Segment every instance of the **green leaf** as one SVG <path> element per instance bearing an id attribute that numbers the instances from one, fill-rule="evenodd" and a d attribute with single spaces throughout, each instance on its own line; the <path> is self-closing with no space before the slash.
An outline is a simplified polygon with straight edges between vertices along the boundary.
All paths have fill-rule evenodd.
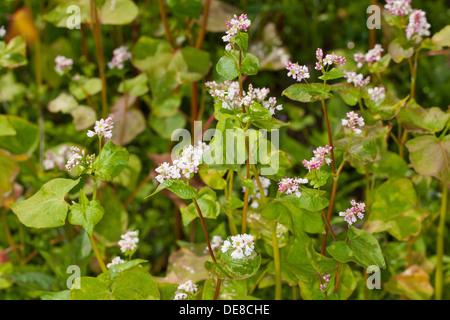
<path id="1" fill-rule="evenodd" d="M 185 181 L 178 179 L 168 179 L 158 185 L 157 189 L 150 195 L 146 197 L 150 197 L 156 194 L 165 189 L 167 189 L 171 191 L 175 194 L 182 199 L 192 199 L 197 197 L 198 195 L 196 188 L 187 184 L 186 183 Z"/>
<path id="2" fill-rule="evenodd" d="M 281 199 L 276 199 L 271 201 L 266 205 L 263 208 L 261 212 L 262 217 L 269 220 L 276 220 L 290 230 L 290 231 L 297 232 L 298 230 L 310 233 L 321 233 L 324 229 L 324 223 L 320 214 L 320 213 L 310 211 L 299 207 L 295 202 L 284 201 Z"/>
<path id="3" fill-rule="evenodd" d="M 412 265 L 406 270 L 402 273 L 397 275 L 392 276 L 390 280 L 386 283 L 385 288 L 388 292 L 399 295 L 404 296 L 412 300 L 429 300 L 432 296 L 434 291 L 433 287 L 430 282 L 430 277 L 426 271 L 420 267 L 416 265 Z"/>
<path id="4" fill-rule="evenodd" d="M 365 136 L 353 136 L 352 138 L 350 147 L 347 152 L 344 156 L 344 159 L 354 165 L 364 165 L 372 163 L 375 161 L 377 154 L 377 150 L 375 138 L 371 136 L 363 137 Z M 335 147 L 345 151 L 349 143 L 350 138 L 346 137 L 335 142 Z"/>
<path id="5" fill-rule="evenodd" d="M 157 287 L 150 274 L 143 270 L 142 266 L 136 266 L 136 267 L 122 271 L 112 280 L 101 275 L 97 278 L 87 277 L 80 277 L 80 288 L 73 287 L 70 291 L 70 299 L 73 300 L 155 300 L 159 299 L 159 292 Z"/>
<path id="6" fill-rule="evenodd" d="M 18 203 L 11 205 L 11 208 L 23 224 L 29 227 L 40 228 L 47 228 L 56 227 L 64 225 L 69 207 L 69 205 L 63 200 L 66 194 L 79 183 L 80 179 L 76 180 L 57 178 L 45 183 L 38 192 L 28 199 Z"/>
<path id="7" fill-rule="evenodd" d="M 295 236 L 294 240 L 290 247 L 287 258 L 287 264 L 299 281 L 311 282 L 321 274 L 325 275 L 331 273 L 336 269 L 338 264 L 336 260 L 324 256 L 316 252 L 311 239 L 303 232 L 298 232 Z"/>
<path id="8" fill-rule="evenodd" d="M 361 92 L 359 88 L 355 88 L 354 86 L 347 83 L 341 83 L 333 85 L 333 90 L 338 93 L 347 105 L 354 106 L 359 103 L 358 102 L 361 97 Z"/>
<path id="9" fill-rule="evenodd" d="M 82 105 L 79 105 L 72 109 L 70 113 L 73 118 L 73 123 L 74 123 L 77 130 L 79 131 L 87 129 L 94 125 L 95 121 L 98 119 L 97 116 L 96 111 L 94 110 L 90 107 Z"/>
<path id="10" fill-rule="evenodd" d="M 328 80 L 332 80 L 341 78 L 345 76 L 345 73 L 344 73 L 338 69 L 334 68 L 327 72 L 323 75 L 319 77 L 318 78 L 325 81 Z"/>
<path id="11" fill-rule="evenodd" d="M 388 51 L 391 57 L 394 62 L 399 63 L 405 59 L 407 59 L 411 57 L 414 53 L 414 49 L 412 46 L 408 47 L 404 47 L 401 42 L 401 39 L 396 39 L 390 43 L 388 47 Z"/>
<path id="12" fill-rule="evenodd" d="M 314 212 L 319 211 L 329 206 L 329 200 L 325 196 L 326 192 L 315 189 L 306 188 L 302 188 L 301 196 L 297 197 L 295 194 L 283 196 L 278 199 L 283 201 L 287 201 L 292 203 L 300 208 L 308 210 Z"/>
<path id="13" fill-rule="evenodd" d="M 149 122 L 152 128 L 162 137 L 166 139 L 171 139 L 173 132 L 177 129 L 184 128 L 186 124 L 186 119 L 179 113 L 177 113 L 172 116 L 167 117 L 163 118 L 158 117 L 154 114 L 150 114 Z"/>
<path id="14" fill-rule="evenodd" d="M 433 43 L 441 47 L 449 47 L 450 45 L 450 25 L 446 25 L 445 27 L 438 32 L 434 34 L 432 38 L 431 39 Z"/>
<path id="15" fill-rule="evenodd" d="M 371 73 L 380 73 L 387 69 L 391 60 L 391 57 L 389 53 L 385 55 L 379 60 L 371 64 L 369 64 L 369 69 Z"/>
<path id="16" fill-rule="evenodd" d="M 405 144 L 410 154 L 409 157 L 412 165 L 417 173 L 427 176 L 432 176 L 440 180 L 449 185 L 450 185 L 450 135 L 446 136 L 441 140 L 434 136 L 424 135 L 410 140 Z"/>
<path id="17" fill-rule="evenodd" d="M 79 199 L 79 203 L 73 204 L 70 208 L 70 212 L 68 218 L 69 222 L 73 225 L 79 225 L 83 227 L 90 236 L 92 236 L 94 227 L 102 218 L 104 214 L 104 209 L 100 202 L 96 200 L 89 201 L 85 195 L 82 190 L 80 190 Z"/>
<path id="18" fill-rule="evenodd" d="M 222 177 L 226 174 L 226 170 L 220 170 L 210 169 L 209 166 L 205 165 L 200 165 L 199 170 L 198 172 L 200 177 L 204 183 L 213 189 L 220 190 L 221 190 L 225 189 L 226 185 L 226 180 Z"/>
<path id="19" fill-rule="evenodd" d="M 219 60 L 216 66 L 216 70 L 218 74 L 225 78 L 227 80 L 233 80 L 237 77 L 238 77 L 240 73 L 236 60 L 230 55 L 232 54 L 228 54 L 223 56 L 219 59 Z"/>
<path id="20" fill-rule="evenodd" d="M 61 112 L 64 113 L 70 113 L 74 108 L 78 106 L 78 102 L 76 100 L 73 96 L 66 93 L 61 93 L 57 98 L 51 101 L 48 105 L 48 110 L 53 113 Z"/>
<path id="21" fill-rule="evenodd" d="M 258 73 L 259 67 L 259 59 L 255 56 L 253 54 L 247 53 L 243 59 L 241 65 L 241 70 L 242 74 L 247 75 L 255 75 Z"/>
<path id="22" fill-rule="evenodd" d="M 137 16 L 139 12 L 137 5 L 131 0 L 106 0 L 100 11 L 100 18 L 101 24 L 108 25 L 123 25 L 131 23 Z"/>
<path id="23" fill-rule="evenodd" d="M 373 168 L 374 168 L 373 172 L 379 177 L 386 178 L 403 178 L 408 170 L 408 165 L 405 160 L 396 153 L 388 151 L 382 156 L 380 160 L 373 163 Z"/>
<path id="24" fill-rule="evenodd" d="M 144 270 L 140 265 L 131 269 L 121 271 L 115 278 L 111 286 L 113 298 L 116 300 L 159 300 L 160 295 L 157 286 L 149 273 Z"/>
<path id="25" fill-rule="evenodd" d="M 192 18 L 199 18 L 202 11 L 202 1 L 200 0 L 167 0 L 167 4 L 171 11 L 176 15 L 184 17 L 186 16 Z"/>
<path id="26" fill-rule="evenodd" d="M 213 275 L 220 279 L 227 280 L 240 280 L 248 278 L 254 275 L 258 270 L 260 266 L 261 262 L 261 256 L 253 252 L 252 256 L 247 256 L 241 259 L 226 258 L 224 257 L 216 263 L 209 261 L 205 261 L 205 268 Z"/>
<path id="27" fill-rule="evenodd" d="M 371 113 L 371 116 L 376 120 L 390 120 L 394 118 L 404 106 L 406 102 L 410 97 L 408 96 L 401 100 L 389 93 L 387 93 L 385 99 L 381 100 L 383 101 L 374 102 L 370 100 L 370 96 L 366 92 L 364 95 L 364 101 Z"/>
<path id="28" fill-rule="evenodd" d="M 99 178 L 104 181 L 110 181 L 118 175 L 127 165 L 129 157 L 129 154 L 126 148 L 116 145 L 109 140 L 102 149 L 100 155 L 96 159 L 93 166 L 95 170 L 95 175 Z"/>
<path id="29" fill-rule="evenodd" d="M 37 126 L 20 117 L 9 115 L 0 115 L 0 131 L 0 136 L 4 136 L 0 140 L 0 148 L 8 151 L 15 155 L 23 155 L 29 157 L 34 151 L 37 148 L 39 140 L 39 130 Z"/>
<path id="30" fill-rule="evenodd" d="M 148 80 L 147 75 L 143 73 L 131 79 L 128 79 L 123 82 L 121 82 L 117 90 L 121 93 L 126 93 L 131 95 L 137 97 L 141 96 L 147 93 L 149 89 L 147 85 Z"/>
<path id="31" fill-rule="evenodd" d="M 334 258 L 340 262 L 345 263 L 349 261 L 353 261 L 366 268 L 372 265 L 375 265 L 381 268 L 385 268 L 386 264 L 380 247 L 378 242 L 373 235 L 366 231 L 358 229 L 352 226 L 349 226 L 348 237 L 346 241 L 338 241 L 333 243 L 327 247 L 327 252 Z"/>
<path id="32" fill-rule="evenodd" d="M 351 296 L 355 289 L 357 285 L 357 279 L 353 272 L 348 264 L 342 264 L 339 287 L 337 293 L 337 299 L 342 300 L 346 300 Z M 324 299 L 324 294 L 319 291 L 320 287 L 321 282 L 318 276 L 310 282 L 300 281 L 299 287 L 302 299 L 307 300 L 316 300 L 316 294 L 319 292 L 321 296 L 320 295 L 320 299 Z M 330 280 L 327 284 L 326 292 L 329 300 L 333 294 L 335 286 L 336 279 L 337 269 L 330 273 Z"/>
<path id="33" fill-rule="evenodd" d="M 439 132 L 443 130 L 450 119 L 450 113 L 443 112 L 440 108 L 436 107 L 429 108 L 425 109 L 415 103 L 409 102 L 407 106 L 400 111 L 397 118 L 402 125 L 405 129 L 411 132 L 424 133 L 435 133 Z"/>
<path id="34" fill-rule="evenodd" d="M 78 100 L 83 100 L 87 98 L 89 96 L 93 96 L 101 92 L 101 82 L 100 78 L 91 78 L 89 79 L 83 79 L 79 81 L 81 82 L 76 82 L 74 81 L 70 82 L 69 89 L 70 93 Z"/>
<path id="35" fill-rule="evenodd" d="M 249 38 L 247 33 L 243 32 L 238 32 L 238 34 L 231 38 L 231 42 L 234 43 L 236 43 L 238 45 L 242 52 L 243 57 L 245 58 L 247 53 L 248 47 L 248 40 Z"/>
<path id="36" fill-rule="evenodd" d="M 26 44 L 24 36 L 17 36 L 10 40 L 6 46 L 0 46 L 0 67 L 7 68 L 14 68 L 25 65 L 27 64 L 26 53 Z"/>
<path id="37" fill-rule="evenodd" d="M 417 201 L 417 196 L 412 183 L 410 179 L 402 178 L 403 179 L 388 180 L 378 187 L 375 193 L 374 200 L 372 207 L 372 211 L 366 224 L 365 228 L 368 232 L 373 233 L 386 231 L 402 242 L 406 240 L 411 236 L 419 233 L 421 226 L 421 212 L 416 209 Z"/>
<path id="38" fill-rule="evenodd" d="M 125 263 L 117 265 L 113 265 L 109 266 L 108 270 L 110 274 L 111 278 L 115 278 L 118 273 L 122 271 L 130 269 L 142 264 L 148 262 L 147 260 L 139 259 L 134 259 L 132 260 L 126 261 Z"/>
<path id="39" fill-rule="evenodd" d="M 216 196 L 215 192 L 205 186 L 198 194 L 197 198 L 197 202 L 201 212 L 204 218 L 215 219 L 219 216 L 220 212 L 220 204 L 216 200 Z M 184 226 L 188 226 L 190 222 L 200 216 L 196 208 L 194 203 L 192 203 L 187 206 L 179 209 L 181 213 Z"/>
<path id="40" fill-rule="evenodd" d="M 115 196 L 111 188 L 107 188 L 105 192 L 99 193 L 98 197 L 100 201 L 104 204 L 104 208 L 106 213 L 101 221 L 96 225 L 95 230 L 95 235 L 99 237 L 102 243 L 106 246 L 112 246 L 116 245 L 118 239 L 127 231 L 128 223 L 128 214 L 119 198 Z"/>
<path id="41" fill-rule="evenodd" d="M 331 98 L 333 96 L 330 92 L 332 88 L 332 86 L 326 84 L 320 83 L 313 83 L 309 84 L 296 84 L 292 85 L 283 91 L 282 95 L 287 97 L 292 100 L 306 103 L 324 100 Z"/>

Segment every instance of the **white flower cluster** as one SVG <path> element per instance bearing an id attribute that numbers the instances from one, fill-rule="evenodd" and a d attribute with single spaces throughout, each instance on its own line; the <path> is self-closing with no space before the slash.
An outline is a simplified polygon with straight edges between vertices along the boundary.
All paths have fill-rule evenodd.
<path id="1" fill-rule="evenodd" d="M 219 235 L 214 235 L 212 239 L 211 240 L 211 247 L 213 251 L 219 248 L 220 248 L 223 243 L 223 238 Z M 206 247 L 205 250 L 206 252 L 208 249 L 208 247 Z"/>
<path id="2" fill-rule="evenodd" d="M 116 257 L 112 259 L 111 263 L 108 263 L 107 266 L 108 269 L 113 266 L 118 265 L 124 264 L 126 262 L 123 260 L 118 256 L 116 256 Z"/>
<path id="3" fill-rule="evenodd" d="M 56 166 L 59 170 L 63 170 L 65 166 L 67 159 L 69 159 L 72 155 L 72 153 L 67 146 L 61 146 L 56 153 L 49 150 L 46 153 L 46 158 L 43 162 L 44 169 L 47 170 L 51 170 L 55 168 Z"/>
<path id="4" fill-rule="evenodd" d="M 67 162 L 65 166 L 65 168 L 69 171 L 70 171 L 76 166 L 82 165 L 83 166 L 87 167 L 94 161 L 95 155 L 95 154 L 90 155 L 86 155 L 85 150 L 81 150 L 80 148 L 73 146 L 68 149 L 72 152 L 72 153 Z"/>
<path id="5" fill-rule="evenodd" d="M 270 97 L 267 99 L 270 89 L 268 88 L 255 88 L 250 84 L 247 92 L 243 91 L 243 98 L 240 97 L 240 93 L 239 82 L 225 81 L 224 83 L 218 84 L 214 81 L 205 83 L 205 86 L 210 89 L 209 92 L 212 97 L 222 102 L 222 107 L 229 110 L 242 108 L 242 106 L 249 106 L 255 102 L 259 103 L 264 107 L 269 110 L 270 114 L 274 115 L 276 110 L 283 110 L 282 105 L 278 105 L 275 97 Z"/>
<path id="6" fill-rule="evenodd" d="M 88 130 L 87 135 L 88 137 L 92 137 L 97 134 L 99 137 L 103 137 L 103 136 L 109 139 L 112 138 L 112 131 L 114 123 L 113 122 L 111 117 L 106 118 L 108 119 L 102 119 L 98 121 L 95 122 L 95 124 L 94 131 L 90 130 Z"/>
<path id="7" fill-rule="evenodd" d="M 412 9 L 410 4 L 412 0 L 386 0 L 386 2 L 385 9 L 389 10 L 392 15 L 399 16 L 405 16 L 411 13 Z"/>
<path id="8" fill-rule="evenodd" d="M 6 34 L 6 30 L 4 26 L 2 25 L 0 28 L 0 38 L 3 38 Z"/>
<path id="9" fill-rule="evenodd" d="M 409 40 L 415 33 L 419 36 L 430 36 L 430 32 L 429 30 L 431 26 L 427 21 L 425 12 L 421 10 L 416 10 L 416 9 L 410 14 L 409 18 L 409 22 L 408 25 L 406 29 L 406 35 Z"/>
<path id="10" fill-rule="evenodd" d="M 121 239 L 118 243 L 122 252 L 126 254 L 130 254 L 134 252 L 137 248 L 137 245 L 139 241 L 138 235 L 138 231 L 128 231 L 128 232 L 122 235 L 121 234 Z"/>
<path id="11" fill-rule="evenodd" d="M 384 87 L 373 87 L 375 88 L 370 88 L 368 89 L 368 93 L 370 96 L 370 100 L 374 102 L 376 102 L 381 101 L 385 99 L 385 95 L 386 91 Z"/>
<path id="12" fill-rule="evenodd" d="M 382 53 L 384 50 L 380 44 L 376 44 L 373 49 L 369 50 L 366 54 L 360 53 L 358 53 L 354 54 L 354 60 L 358 63 L 357 66 L 358 69 L 362 67 L 364 63 L 372 63 L 380 60 L 382 55 Z"/>
<path id="13" fill-rule="evenodd" d="M 234 18 L 229 21 L 226 21 L 226 25 L 228 29 L 226 32 L 225 36 L 221 37 L 223 41 L 228 43 L 225 48 L 227 50 L 225 51 L 229 51 L 233 48 L 233 44 L 231 43 L 231 39 L 238 34 L 238 30 L 243 30 L 241 31 L 247 32 L 247 28 L 250 26 L 251 22 L 248 18 L 246 14 L 241 14 L 240 16 L 234 15 Z"/>
<path id="14" fill-rule="evenodd" d="M 360 134 L 362 131 L 358 128 L 356 128 L 356 126 L 363 127 L 365 123 L 363 118 L 358 116 L 358 114 L 353 111 L 349 111 L 351 112 L 346 113 L 347 119 L 342 119 L 342 125 L 351 129 L 356 134 Z"/>
<path id="15" fill-rule="evenodd" d="M 247 234 L 241 234 L 230 237 L 231 241 L 225 240 L 223 244 L 221 249 L 222 253 L 226 253 L 230 250 L 232 250 L 231 254 L 231 258 L 238 260 L 242 259 L 246 256 L 251 256 L 254 251 L 254 236 Z"/>
<path id="16" fill-rule="evenodd" d="M 124 62 L 131 59 L 132 56 L 130 52 L 128 52 L 128 48 L 126 46 L 122 46 L 118 48 L 116 48 L 113 52 L 113 56 L 112 60 L 108 63 L 108 67 L 111 69 L 118 68 L 116 69 L 122 70 L 124 67 Z"/>
<path id="17" fill-rule="evenodd" d="M 175 295 L 174 300 L 183 300 L 187 299 L 189 293 L 190 294 L 195 294 L 198 290 L 198 286 L 191 280 L 187 280 L 187 281 L 183 283 L 178 286 L 177 291 Z"/>
<path id="18" fill-rule="evenodd" d="M 169 179 L 179 179 L 183 176 L 188 179 L 190 178 L 192 173 L 197 173 L 199 165 L 200 165 L 204 151 L 210 147 L 206 143 L 199 141 L 196 147 L 190 145 L 184 148 L 183 149 L 179 157 L 172 161 L 172 166 L 167 162 L 165 162 L 155 169 L 155 171 L 160 174 L 155 179 L 160 183 L 161 183 Z"/>
<path id="19" fill-rule="evenodd" d="M 345 75 L 344 78 L 346 78 L 348 83 L 353 83 L 355 87 L 360 87 L 368 85 L 370 82 L 370 76 L 369 76 L 364 79 L 364 77 L 362 74 L 358 74 L 355 72 L 350 72 L 344 71 Z"/>
<path id="20" fill-rule="evenodd" d="M 254 195 L 250 195 L 249 200 L 253 200 L 252 204 L 251 205 L 252 208 L 257 209 L 259 206 L 259 202 L 257 201 L 261 199 L 261 194 L 256 180 L 253 180 L 254 190 Z M 266 197 L 268 194 L 268 187 L 269 189 L 271 183 L 270 179 L 260 176 L 259 178 L 261 183 L 264 194 Z M 242 188 L 242 192 L 246 192 L 246 188 L 244 185 Z"/>
<path id="21" fill-rule="evenodd" d="M 58 74 L 62 75 L 65 72 L 63 71 L 69 70 L 72 68 L 73 64 L 73 60 L 69 58 L 67 58 L 63 56 L 58 55 L 55 59 L 56 66 L 55 69 Z"/>

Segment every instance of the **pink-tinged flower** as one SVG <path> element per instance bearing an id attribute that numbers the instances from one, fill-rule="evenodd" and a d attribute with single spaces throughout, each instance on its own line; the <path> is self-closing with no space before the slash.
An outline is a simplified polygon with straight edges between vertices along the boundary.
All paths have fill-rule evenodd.
<path id="1" fill-rule="evenodd" d="M 376 62 L 374 61 L 379 61 L 381 58 L 382 53 L 384 50 L 380 44 L 376 44 L 373 49 L 369 50 L 366 54 L 365 57 L 365 61 L 369 63 Z"/>
<path id="2" fill-rule="evenodd" d="M 409 40 L 415 33 L 419 36 L 427 36 L 431 35 L 429 30 L 431 26 L 430 25 L 427 21 L 425 12 L 421 10 L 413 10 L 413 11 L 409 17 L 409 21 L 408 25 L 406 29 L 406 35 Z"/>
<path id="3" fill-rule="evenodd" d="M 332 147 L 327 145 L 324 147 L 320 147 L 313 151 L 314 155 L 315 156 L 308 161 L 306 159 L 302 162 L 305 167 L 309 171 L 313 170 L 312 169 L 316 170 L 318 169 L 325 163 L 329 165 L 330 164 L 332 160 L 331 159 L 327 157 L 328 153 L 331 151 Z"/>
<path id="4" fill-rule="evenodd" d="M 346 63 L 346 58 L 341 56 L 337 56 L 334 52 L 330 54 L 327 54 L 324 58 L 323 50 L 319 47 L 316 51 L 316 57 L 318 61 L 316 62 L 315 67 L 316 70 L 320 70 L 327 65 L 330 66 L 333 64 L 335 64 L 339 66 L 341 66 Z"/>
<path id="5" fill-rule="evenodd" d="M 323 50 L 321 48 L 317 48 L 316 52 L 316 56 L 317 60 L 321 63 L 323 59 Z"/>
<path id="6" fill-rule="evenodd" d="M 282 105 L 277 103 L 276 97 L 271 97 L 267 98 L 270 91 L 268 88 L 255 88 L 250 84 L 247 92 L 243 90 L 243 98 L 240 97 L 240 89 L 238 81 L 226 81 L 223 83 L 218 84 L 214 81 L 205 83 L 205 86 L 210 89 L 209 92 L 211 96 L 222 103 L 222 108 L 231 110 L 234 109 L 241 109 L 243 105 L 248 106 L 256 102 L 260 103 L 264 107 L 269 110 L 270 114 L 274 115 L 277 110 L 283 110 Z"/>
<path id="7" fill-rule="evenodd" d="M 323 276 L 323 280 L 328 283 L 330 282 L 331 275 L 330 274 L 326 274 L 328 275 Z"/>
<path id="8" fill-rule="evenodd" d="M 63 75 L 64 71 L 69 70 L 72 68 L 73 64 L 73 60 L 69 58 L 67 58 L 63 56 L 58 55 L 55 59 L 56 66 L 55 69 L 57 73 L 61 75 L 62 73 Z"/>
<path id="9" fill-rule="evenodd" d="M 368 93 L 370 96 L 370 100 L 374 102 L 376 102 L 381 101 L 385 99 L 385 94 L 386 92 L 384 87 L 373 87 L 375 88 L 370 88 L 368 89 Z"/>
<path id="10" fill-rule="evenodd" d="M 353 83 L 355 87 L 362 87 L 368 85 L 370 82 L 370 76 L 369 76 L 364 79 L 363 75 L 362 74 L 358 74 L 355 72 L 350 72 L 344 71 L 345 75 L 344 78 L 346 78 L 348 83 Z"/>
<path id="11" fill-rule="evenodd" d="M 320 284 L 320 289 L 322 292 L 326 290 L 327 286 L 326 284 Z"/>
<path id="12" fill-rule="evenodd" d="M 225 22 L 228 29 L 225 34 L 222 38 L 223 41 L 228 43 L 225 48 L 226 51 L 230 51 L 233 47 L 233 43 L 231 43 L 231 39 L 238 34 L 239 30 L 244 31 L 242 32 L 247 32 L 247 28 L 251 25 L 251 21 L 248 18 L 246 14 L 241 14 L 240 16 L 234 15 L 234 18 L 229 21 Z"/>
<path id="13" fill-rule="evenodd" d="M 308 179 L 294 178 L 283 178 L 279 183 L 279 185 L 278 189 L 280 193 L 283 193 L 288 195 L 293 194 L 297 195 L 296 196 L 296 197 L 300 197 L 301 195 L 301 191 L 300 193 L 299 188 L 300 184 L 304 184 L 308 183 Z"/>
<path id="14" fill-rule="evenodd" d="M 124 62 L 131 59 L 132 56 L 130 52 L 128 52 L 128 48 L 126 46 L 122 46 L 118 48 L 116 48 L 113 52 L 113 56 L 112 60 L 108 63 L 108 67 L 111 69 L 118 68 L 116 69 L 122 70 L 124 67 Z"/>
<path id="15" fill-rule="evenodd" d="M 363 118 L 358 116 L 358 114 L 353 111 L 351 111 L 346 114 L 347 118 L 341 120 L 344 127 L 348 127 L 350 129 L 356 134 L 360 134 L 361 130 L 357 128 L 356 127 L 356 126 L 363 127 L 364 125 L 364 120 Z"/>
<path id="16" fill-rule="evenodd" d="M 389 10 L 389 11 L 392 15 L 399 16 L 405 16 L 411 13 L 412 9 L 410 4 L 412 0 L 386 0 L 386 2 L 385 9 Z"/>
<path id="17" fill-rule="evenodd" d="M 355 54 L 354 55 L 354 59 L 357 63 L 357 67 L 358 69 L 361 68 L 366 61 L 365 59 L 365 55 L 361 53 L 357 53 Z"/>
<path id="18" fill-rule="evenodd" d="M 65 166 L 65 168 L 69 171 L 71 171 L 74 167 L 79 166 L 87 167 L 94 161 L 95 155 L 95 154 L 90 155 L 86 155 L 85 150 L 81 150 L 80 148 L 73 146 L 69 148 L 70 152 L 72 153 L 67 162 Z"/>
<path id="19" fill-rule="evenodd" d="M 118 243 L 122 252 L 126 254 L 131 254 L 137 249 L 137 245 L 139 241 L 138 235 L 138 231 L 129 231 L 122 235 L 121 234 L 121 239 Z"/>
<path id="20" fill-rule="evenodd" d="M 92 137 L 97 134 L 99 137 L 103 137 L 103 136 L 109 139 L 112 137 L 113 122 L 111 117 L 106 118 L 108 119 L 102 119 L 98 121 L 95 122 L 95 124 L 94 131 L 90 130 L 88 130 L 87 135 L 88 137 Z"/>
<path id="21" fill-rule="evenodd" d="M 306 79 L 310 78 L 309 70 L 305 65 L 301 66 L 297 63 L 287 62 L 286 65 L 286 69 L 289 71 L 287 75 L 290 76 L 300 82 L 304 79 Z"/>
<path id="22" fill-rule="evenodd" d="M 372 63 L 380 60 L 382 55 L 382 53 L 384 50 L 380 44 L 376 44 L 373 49 L 369 50 L 366 54 L 360 53 L 358 53 L 354 54 L 354 59 L 357 63 L 357 67 L 358 69 L 362 67 L 364 63 Z"/>
<path id="23" fill-rule="evenodd" d="M 365 203 L 363 202 L 359 203 L 354 200 L 353 200 L 349 203 L 351 203 L 352 207 L 347 209 L 343 212 L 339 212 L 339 216 L 343 216 L 345 221 L 350 225 L 351 225 L 357 221 L 357 218 L 362 219 L 364 218 L 365 207 Z"/>

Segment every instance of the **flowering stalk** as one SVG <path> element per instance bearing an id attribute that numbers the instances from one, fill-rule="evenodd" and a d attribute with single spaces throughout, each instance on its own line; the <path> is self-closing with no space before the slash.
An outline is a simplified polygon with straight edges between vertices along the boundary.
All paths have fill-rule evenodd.
<path id="1" fill-rule="evenodd" d="M 338 180 L 341 172 L 347 160 L 343 160 L 335 175 L 330 198 L 330 201 L 326 218 L 329 222 L 331 218 L 337 189 Z M 325 234 L 323 238 L 321 250 L 321 254 L 324 254 L 325 252 L 327 240 L 329 230 L 331 230 L 331 228 L 327 227 L 325 231 Z M 353 131 L 350 136 L 349 143 L 344 154 L 345 157 L 351 145 L 353 135 Z"/>
<path id="2" fill-rule="evenodd" d="M 282 300 L 282 289 L 281 268 L 281 264 L 280 253 L 278 244 L 277 231 L 277 227 L 278 223 L 275 219 L 272 223 L 272 244 L 274 261 L 275 273 L 275 300 Z M 254 174 L 254 179 L 256 180 L 259 191 L 261 195 L 261 199 L 263 206 L 266 204 L 266 196 L 255 165 L 252 165 L 253 170 Z"/>

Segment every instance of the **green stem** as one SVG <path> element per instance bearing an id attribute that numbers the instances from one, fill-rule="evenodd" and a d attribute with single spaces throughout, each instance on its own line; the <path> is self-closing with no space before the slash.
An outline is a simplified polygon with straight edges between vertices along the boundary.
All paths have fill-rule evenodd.
<path id="1" fill-rule="evenodd" d="M 2 212 L 2 217 L 3 223 L 6 239 L 13 252 L 14 256 L 19 263 L 21 263 L 21 259 L 19 254 L 17 250 L 17 246 L 14 242 L 9 226 L 7 219 L 6 210 L 3 209 Z"/>
<path id="2" fill-rule="evenodd" d="M 102 108 L 102 115 L 105 119 L 108 115 L 107 96 L 107 89 L 105 69 L 105 64 L 103 47 L 101 35 L 101 27 L 100 22 L 98 18 L 98 14 L 96 5 L 94 0 L 90 0 L 91 20 L 92 26 L 92 30 L 96 46 L 96 52 L 102 88 L 101 94 Z"/>
<path id="3" fill-rule="evenodd" d="M 100 253 L 93 237 L 94 236 L 89 235 L 89 238 L 91 245 L 96 257 L 102 271 L 104 273 L 109 275 L 109 272 L 104 262 Z"/>
<path id="4" fill-rule="evenodd" d="M 445 224 L 446 216 L 448 208 L 448 188 L 446 183 L 442 182 L 442 197 L 441 204 L 440 217 L 438 229 L 437 244 L 437 262 L 436 266 L 435 287 L 435 300 L 441 300 L 442 298 L 444 281 L 443 272 L 444 243 Z"/>
<path id="5" fill-rule="evenodd" d="M 327 132 L 328 136 L 329 144 L 331 147 L 331 151 L 332 167 L 333 173 L 336 174 L 335 161 L 334 152 L 334 148 L 333 143 L 331 130 L 330 126 L 327 112 L 325 102 L 326 101 L 322 100 L 322 106 L 324 114 L 326 124 L 327 128 Z"/>
<path id="6" fill-rule="evenodd" d="M 277 234 L 277 222 L 275 219 L 272 223 L 272 240 L 273 252 L 275 271 L 275 277 L 276 281 L 275 286 L 275 300 L 281 300 L 282 296 L 282 289 L 281 268 L 281 263 Z"/>

